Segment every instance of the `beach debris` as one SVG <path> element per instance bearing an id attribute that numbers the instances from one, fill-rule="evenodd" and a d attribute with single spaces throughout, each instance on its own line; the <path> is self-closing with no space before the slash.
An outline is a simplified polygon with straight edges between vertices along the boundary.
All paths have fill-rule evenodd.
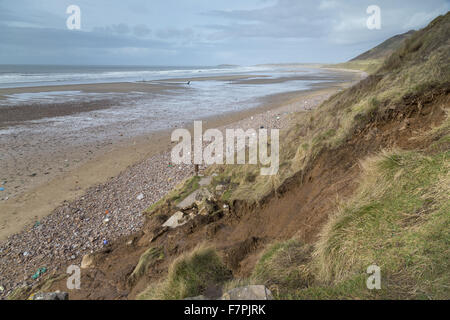
<path id="1" fill-rule="evenodd" d="M 5 189 L 6 188 L 0 187 L 0 191 L 4 191 Z"/>
<path id="2" fill-rule="evenodd" d="M 35 228 L 39 226 L 41 223 L 40 221 L 36 221 L 33 227 L 35 227 Z"/>
<path id="3" fill-rule="evenodd" d="M 111 220 L 109 218 L 105 218 L 103 221 L 103 223 L 107 223 Z"/>
<path id="4" fill-rule="evenodd" d="M 260 129 L 264 129 L 264 126 L 260 126 Z"/>
<path id="5" fill-rule="evenodd" d="M 138 200 L 143 200 L 144 199 L 144 195 L 141 193 L 135 198 Z"/>
<path id="6" fill-rule="evenodd" d="M 108 240 L 104 239 L 103 241 L 103 245 L 108 245 L 109 241 L 108 243 Z"/>
<path id="7" fill-rule="evenodd" d="M 27 251 L 25 251 L 24 253 L 23 251 L 23 256 L 26 257 L 30 255 L 31 254 Z"/>
<path id="8" fill-rule="evenodd" d="M 35 274 L 34 274 L 30 277 L 34 280 L 38 279 L 41 275 L 45 273 L 48 270 L 44 267 L 42 267 L 38 269 Z"/>
<path id="9" fill-rule="evenodd" d="M 3 286 L 0 285 L 0 293 L 4 292 L 4 290 L 5 290 Z"/>

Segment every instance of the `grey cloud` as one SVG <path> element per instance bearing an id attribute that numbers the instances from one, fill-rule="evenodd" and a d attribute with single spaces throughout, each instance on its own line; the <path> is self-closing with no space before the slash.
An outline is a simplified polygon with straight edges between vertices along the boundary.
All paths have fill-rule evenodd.
<path id="1" fill-rule="evenodd" d="M 134 35 L 138 36 L 139 37 L 145 37 L 151 34 L 151 29 L 147 27 L 147 26 L 143 24 L 138 24 L 140 25 L 136 25 L 133 30 Z"/>
<path id="2" fill-rule="evenodd" d="M 157 37 L 161 38 L 162 39 L 189 39 L 193 38 L 195 34 L 193 29 L 191 28 L 186 28 L 182 29 L 178 28 L 168 28 L 164 29 L 161 29 L 156 32 Z"/>

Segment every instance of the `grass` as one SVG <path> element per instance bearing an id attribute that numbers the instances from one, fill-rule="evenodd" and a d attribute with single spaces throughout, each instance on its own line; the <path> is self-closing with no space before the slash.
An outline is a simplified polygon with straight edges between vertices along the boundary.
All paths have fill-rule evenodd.
<path id="1" fill-rule="evenodd" d="M 375 59 L 355 60 L 337 64 L 327 65 L 324 67 L 331 68 L 343 69 L 358 70 L 363 71 L 369 73 L 367 74 L 372 74 L 376 72 L 382 64 L 384 60 L 385 59 L 378 58 L 380 59 Z"/>
<path id="2" fill-rule="evenodd" d="M 170 267 L 167 278 L 163 281 L 157 284 L 152 284 L 143 292 L 138 297 L 138 299 L 145 300 L 155 299 L 170 300 L 174 300 L 197 296 L 203 294 L 207 288 L 221 285 L 230 279 L 230 273 L 225 266 L 215 250 L 211 247 L 199 246 L 191 252 L 176 259 Z"/>
<path id="3" fill-rule="evenodd" d="M 275 296 L 279 298 L 286 297 L 290 291 L 294 290 L 299 287 L 305 287 L 309 285 L 312 278 L 307 267 L 311 252 L 311 246 L 303 244 L 302 242 L 295 239 L 292 239 L 285 242 L 278 242 L 269 247 L 264 253 L 256 265 L 251 277 L 251 281 L 259 284 L 263 284 L 270 289 Z"/>
<path id="4" fill-rule="evenodd" d="M 406 298 L 449 298 L 450 291 L 447 285 L 450 279 L 449 269 L 450 265 L 450 202 L 448 197 L 450 193 L 449 166 L 449 151 L 430 156 L 426 156 L 416 152 L 404 152 L 385 154 L 363 161 L 364 174 L 359 193 L 354 199 L 343 207 L 327 224 L 317 245 L 315 257 L 319 281 L 331 283 L 342 283 L 364 272 L 368 265 L 375 264 L 381 267 L 385 279 L 384 284 L 387 290 L 381 294 L 385 298 L 393 298 L 397 295 Z"/>
<path id="5" fill-rule="evenodd" d="M 164 254 L 162 248 L 151 247 L 144 252 L 141 256 L 135 268 L 130 276 L 128 280 L 130 284 L 134 284 L 137 280 L 145 274 L 150 266 L 157 261 L 164 259 Z"/>
<path id="6" fill-rule="evenodd" d="M 432 156 L 427 156 L 417 152 L 385 152 L 362 162 L 363 172 L 359 190 L 351 200 L 342 205 L 338 211 L 328 222 L 324 228 L 312 255 L 308 254 L 308 247 L 295 240 L 291 240 L 271 246 L 263 255 L 255 268 L 252 278 L 273 286 L 276 298 L 299 299 L 448 299 L 450 295 L 450 213 L 450 199 L 449 151 L 437 153 Z M 375 263 L 381 268 L 382 280 L 382 289 L 371 291 L 366 288 L 367 267 Z"/>

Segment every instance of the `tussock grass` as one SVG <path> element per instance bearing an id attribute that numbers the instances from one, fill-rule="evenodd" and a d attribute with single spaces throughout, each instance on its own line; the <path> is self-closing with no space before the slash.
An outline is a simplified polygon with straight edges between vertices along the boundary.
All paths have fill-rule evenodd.
<path id="1" fill-rule="evenodd" d="M 449 158 L 449 151 L 431 156 L 427 156 L 414 152 L 398 152 L 384 153 L 376 157 L 368 159 L 362 163 L 364 172 L 359 193 L 348 203 L 326 224 L 314 253 L 314 260 L 317 271 L 317 279 L 321 282 L 338 284 L 361 275 L 369 265 L 375 264 L 381 267 L 384 278 L 385 291 L 380 294 L 384 297 L 389 298 L 399 294 L 403 297 L 420 298 L 448 298 L 450 294 L 448 286 L 450 261 L 450 202 L 448 197 L 450 193 Z"/>
<path id="2" fill-rule="evenodd" d="M 163 281 L 159 283 L 150 285 L 145 291 L 140 294 L 137 298 L 143 300 L 157 299 L 168 300 L 177 300 L 200 295 L 209 287 L 218 286 L 229 280 L 231 275 L 216 252 L 213 248 L 202 245 L 198 247 L 188 254 L 183 255 L 176 259 L 169 268 L 169 272 L 167 278 Z"/>
<path id="3" fill-rule="evenodd" d="M 303 243 L 295 239 L 283 242 L 279 242 L 272 245 L 265 251 L 256 265 L 251 277 L 251 282 L 265 285 L 279 298 L 287 297 L 290 291 L 303 287 L 307 287 L 311 282 L 313 278 L 308 267 L 312 247 Z"/>
<path id="4" fill-rule="evenodd" d="M 130 276 L 128 280 L 130 284 L 134 284 L 137 280 L 145 274 L 150 266 L 157 261 L 164 259 L 164 254 L 162 248 L 151 247 L 144 252 L 141 256 L 135 268 Z"/>
<path id="5" fill-rule="evenodd" d="M 265 251 L 253 272 L 252 281 L 261 282 L 271 287 L 277 298 L 298 299 L 367 299 L 371 298 L 388 299 L 448 299 L 450 295 L 450 211 L 450 186 L 449 163 L 450 150 L 429 156 L 416 152 L 395 151 L 385 152 L 360 162 L 363 169 L 359 190 L 350 201 L 342 204 L 337 212 L 332 216 L 323 229 L 311 256 L 309 247 L 296 240 L 291 240 L 273 245 Z M 382 280 L 382 289 L 371 291 L 366 288 L 367 267 L 374 264 L 381 268 Z"/>

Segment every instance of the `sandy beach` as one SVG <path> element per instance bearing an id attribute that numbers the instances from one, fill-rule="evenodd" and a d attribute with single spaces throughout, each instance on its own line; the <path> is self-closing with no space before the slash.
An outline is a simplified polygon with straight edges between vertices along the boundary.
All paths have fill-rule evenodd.
<path id="1" fill-rule="evenodd" d="M 1 142 L 3 146 L 12 147 L 16 155 L 3 162 L 1 182 L 5 188 L 15 188 L 7 199 L 0 202 L 0 255 L 2 274 L 0 282 L 8 291 L 24 283 L 30 284 L 30 274 L 43 265 L 51 271 L 66 265 L 68 261 L 79 263 L 83 254 L 102 248 L 104 239 L 109 242 L 138 231 L 142 224 L 141 212 L 161 197 L 183 179 L 194 173 L 192 166 L 170 166 L 170 134 L 174 127 L 131 137 L 115 135 L 101 142 L 79 144 L 79 138 L 59 141 L 58 137 L 34 136 L 10 138 Z M 233 112 L 227 112 L 217 116 L 198 118 L 204 120 L 204 127 L 225 129 L 230 127 L 249 128 L 284 128 L 288 124 L 291 113 L 313 108 L 337 91 L 360 79 L 362 74 L 342 71 L 334 82 L 317 83 L 312 89 L 270 95 L 265 97 L 257 107 Z M 85 109 L 69 104 L 67 110 L 76 114 Z M 258 81 L 271 79 L 254 79 L 239 77 L 233 81 Z M 129 85 L 132 91 L 144 84 Z M 186 123 L 184 127 L 189 129 L 193 123 Z M 86 108 L 95 108 L 95 105 L 86 104 Z M 33 146 L 43 149 L 35 152 Z M 81 90 L 78 86 L 69 90 Z M 119 128 L 109 128 L 114 132 Z"/>

